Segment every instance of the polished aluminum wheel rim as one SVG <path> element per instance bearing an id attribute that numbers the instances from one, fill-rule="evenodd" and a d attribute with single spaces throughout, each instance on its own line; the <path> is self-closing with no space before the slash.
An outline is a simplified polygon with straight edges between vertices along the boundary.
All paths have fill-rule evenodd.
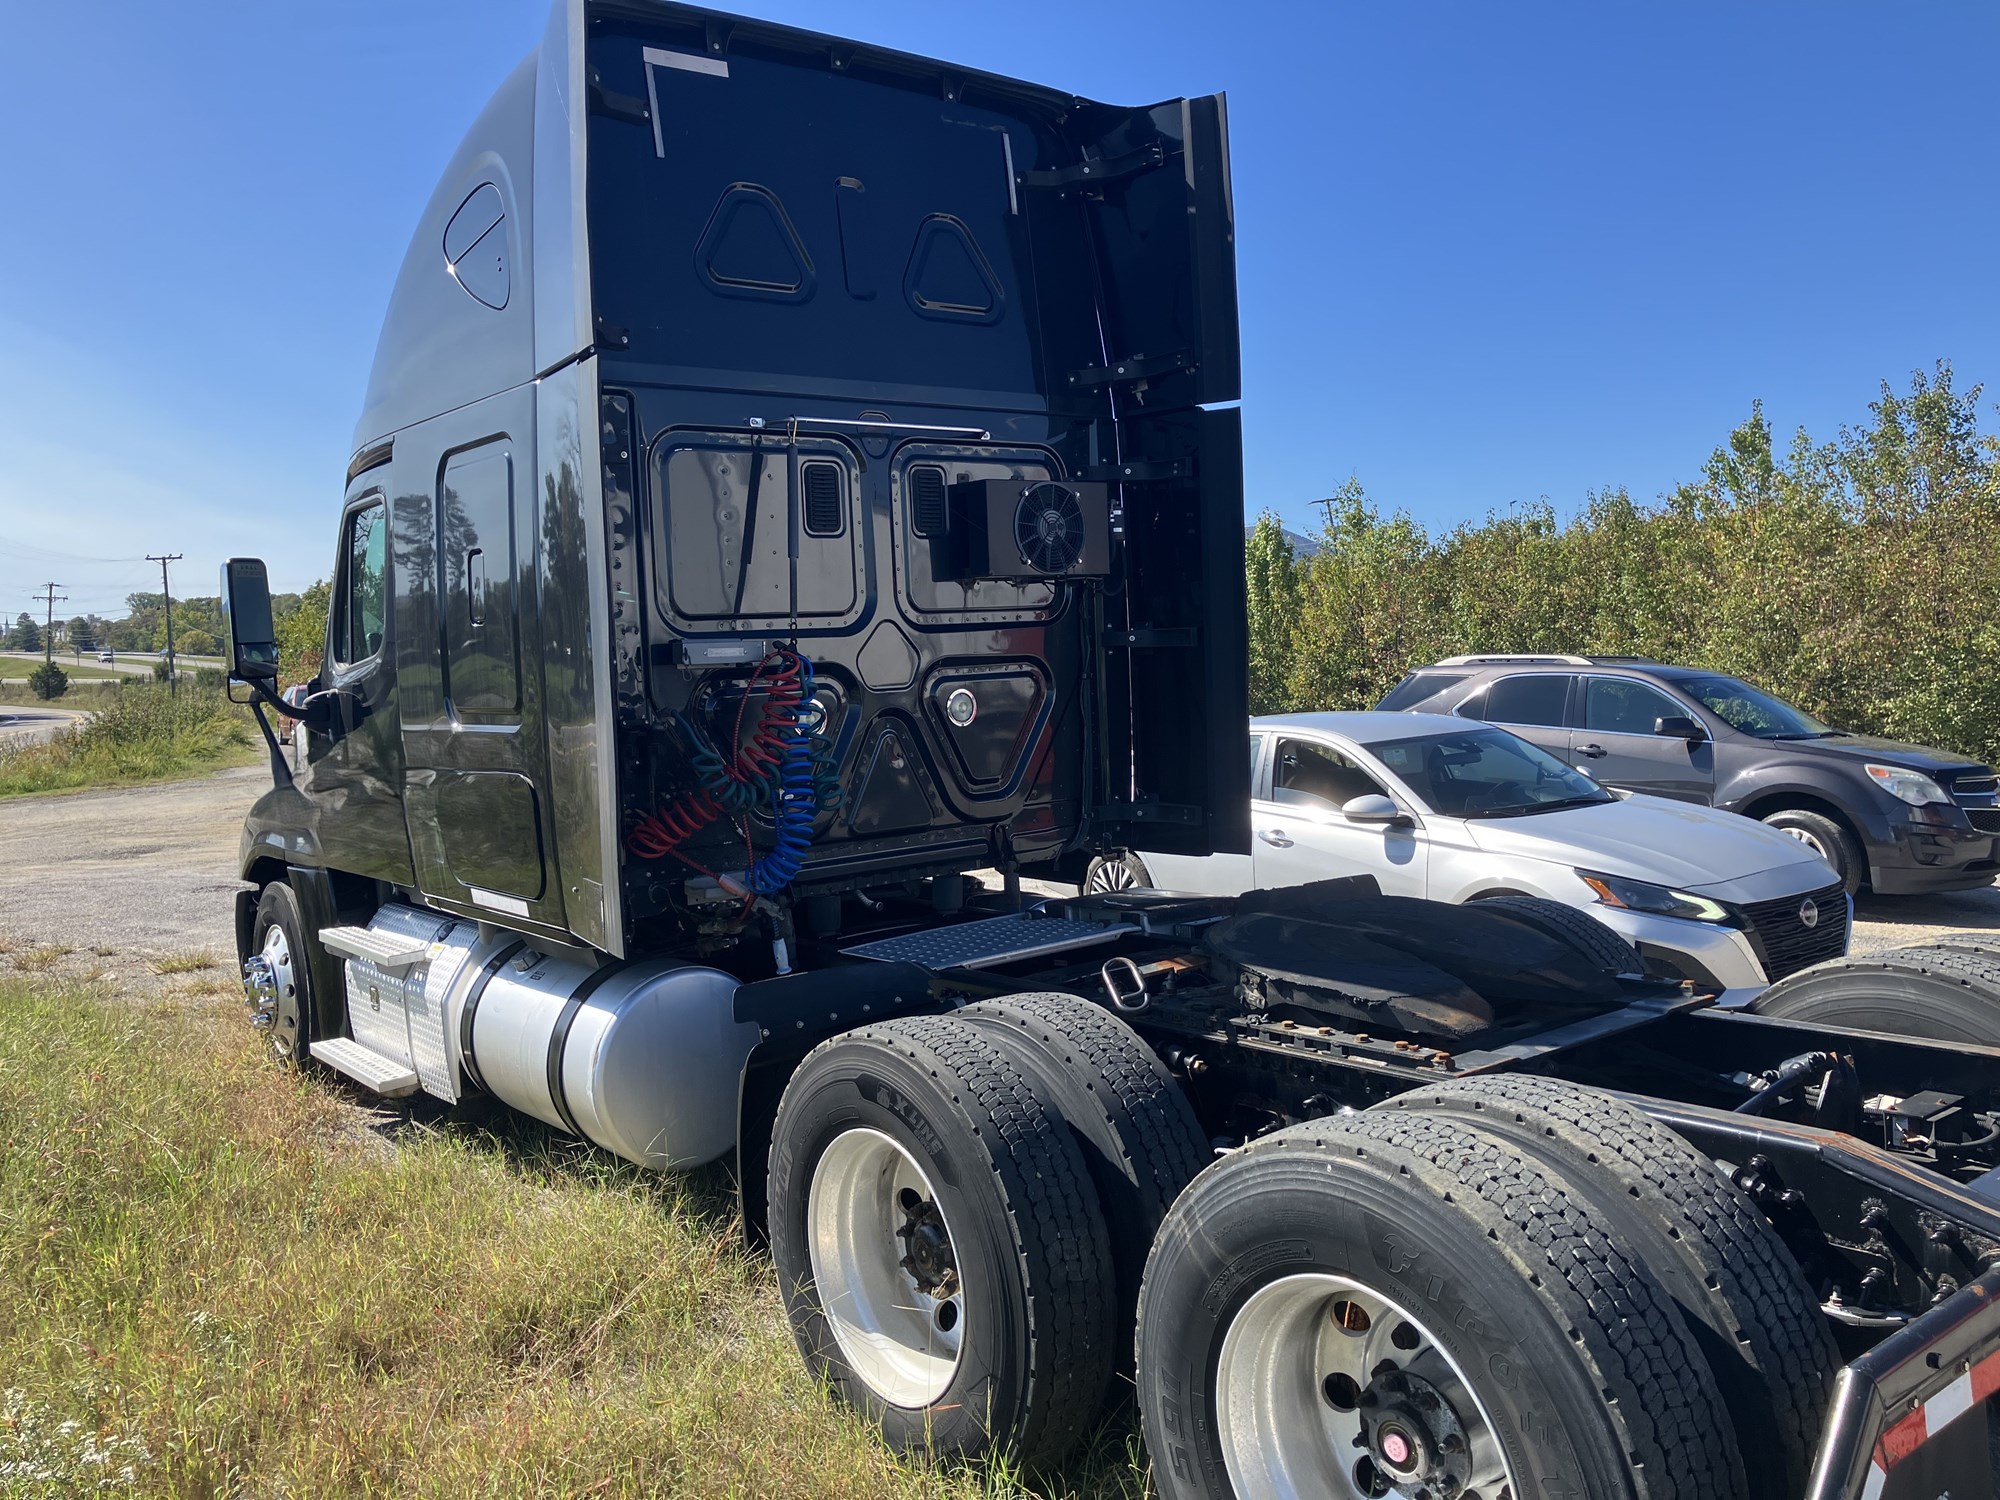
<path id="1" fill-rule="evenodd" d="M 1314 1273 L 1285 1277 L 1255 1292 L 1228 1325 L 1216 1378 L 1217 1426 L 1226 1467 L 1238 1500 L 1376 1499 L 1393 1495 L 1458 1500 L 1513 1500 L 1519 1494 L 1478 1394 L 1424 1324 L 1378 1292 L 1337 1275 Z"/>
<path id="2" fill-rule="evenodd" d="M 846 1365 L 885 1403 L 916 1409 L 936 1403 L 950 1386 L 960 1360 L 966 1313 L 949 1231 L 927 1176 L 902 1146 L 887 1134 L 870 1128 L 854 1128 L 835 1138 L 816 1163 L 808 1195 L 807 1224 L 813 1277 L 822 1307 Z"/>
<path id="3" fill-rule="evenodd" d="M 299 1012 L 296 966 L 283 928 L 274 924 L 267 932 L 261 951 L 245 962 L 243 970 L 246 1003 L 253 1027 L 268 1037 L 274 1053 L 282 1059 L 291 1060 L 299 1053 Z"/>

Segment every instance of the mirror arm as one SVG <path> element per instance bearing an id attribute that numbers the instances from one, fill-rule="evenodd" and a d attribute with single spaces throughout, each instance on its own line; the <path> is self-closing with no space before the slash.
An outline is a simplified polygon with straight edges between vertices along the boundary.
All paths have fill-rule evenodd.
<path id="1" fill-rule="evenodd" d="M 292 772 L 266 714 L 263 699 L 279 700 L 260 684 L 251 684 L 252 688 L 260 692 L 260 697 L 251 703 L 252 711 L 269 750 L 274 786 L 280 789 L 291 788 L 294 783 Z"/>

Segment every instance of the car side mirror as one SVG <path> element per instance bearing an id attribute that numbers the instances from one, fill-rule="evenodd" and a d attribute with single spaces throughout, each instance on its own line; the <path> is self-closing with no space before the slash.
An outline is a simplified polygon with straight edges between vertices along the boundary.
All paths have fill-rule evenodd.
<path id="1" fill-rule="evenodd" d="M 1659 736 L 1682 738 L 1691 745 L 1703 743 L 1709 738 L 1704 727 L 1691 717 L 1684 715 L 1672 715 L 1655 718 L 1654 733 Z"/>
<path id="2" fill-rule="evenodd" d="M 276 640 L 265 563 L 255 558 L 233 558 L 222 564 L 221 605 L 228 656 L 226 664 L 229 678 L 246 683 L 275 683 L 278 676 L 279 649 Z"/>
<path id="3" fill-rule="evenodd" d="M 1407 814 L 1403 813 L 1388 796 L 1377 793 L 1359 795 L 1341 806 L 1342 817 L 1350 822 L 1395 827 L 1411 826 L 1413 821 Z"/>

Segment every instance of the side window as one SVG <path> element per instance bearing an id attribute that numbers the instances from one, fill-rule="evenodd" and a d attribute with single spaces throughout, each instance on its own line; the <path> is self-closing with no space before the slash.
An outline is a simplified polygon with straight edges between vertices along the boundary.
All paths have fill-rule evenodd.
<path id="1" fill-rule="evenodd" d="M 1485 695 L 1483 710 L 1470 704 L 1460 711 L 1494 723 L 1557 727 L 1565 724 L 1565 708 L 1570 680 L 1566 674 L 1521 674 L 1500 679 L 1492 684 Z"/>
<path id="2" fill-rule="evenodd" d="M 1587 678 L 1584 708 L 1584 728 L 1598 732 L 1650 735 L 1658 718 L 1687 714 L 1685 708 L 1649 685 L 1630 679 L 1602 677 Z"/>
<path id="3" fill-rule="evenodd" d="M 1386 694 L 1376 706 L 1377 711 L 1400 711 L 1414 708 L 1446 694 L 1468 679 L 1469 673 L 1439 673 L 1413 674 L 1406 677 Z"/>
<path id="4" fill-rule="evenodd" d="M 342 572 L 333 637 L 334 654 L 339 665 L 352 665 L 374 656 L 382 647 L 386 623 L 387 597 L 387 522 L 384 504 L 379 499 L 351 513 L 345 526 L 341 562 Z"/>
<path id="5" fill-rule="evenodd" d="M 1353 798 L 1373 793 L 1387 794 L 1381 784 L 1350 758 L 1329 747 L 1303 740 L 1280 740 L 1273 778 L 1273 800 L 1280 804 L 1334 811 Z"/>
<path id="6" fill-rule="evenodd" d="M 1249 736 L 1249 761 L 1250 793 L 1253 798 L 1257 795 L 1259 788 L 1259 770 L 1264 744 L 1264 736 L 1254 733 Z"/>

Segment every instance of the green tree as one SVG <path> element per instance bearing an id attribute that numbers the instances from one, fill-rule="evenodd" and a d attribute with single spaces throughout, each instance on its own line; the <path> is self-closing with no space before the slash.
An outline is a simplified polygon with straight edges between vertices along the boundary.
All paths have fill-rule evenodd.
<path id="1" fill-rule="evenodd" d="M 1250 692 L 1252 713 L 1280 712 L 1290 707 L 1287 677 L 1298 610 L 1299 591 L 1294 550 L 1277 518 L 1268 511 L 1260 516 L 1246 543 Z"/>
<path id="2" fill-rule="evenodd" d="M 274 620 L 280 651 L 280 679 L 286 685 L 310 681 L 318 673 L 325 648 L 330 585 L 321 579 L 299 595 L 293 609 Z"/>
<path id="3" fill-rule="evenodd" d="M 9 633 L 8 644 L 11 649 L 22 651 L 37 651 L 42 649 L 42 630 L 31 615 L 24 611 L 18 615 L 13 630 Z"/>
<path id="4" fill-rule="evenodd" d="M 29 675 L 28 683 L 37 698 L 46 701 L 62 696 L 68 685 L 68 677 L 62 668 L 51 662 L 43 662 Z"/>

